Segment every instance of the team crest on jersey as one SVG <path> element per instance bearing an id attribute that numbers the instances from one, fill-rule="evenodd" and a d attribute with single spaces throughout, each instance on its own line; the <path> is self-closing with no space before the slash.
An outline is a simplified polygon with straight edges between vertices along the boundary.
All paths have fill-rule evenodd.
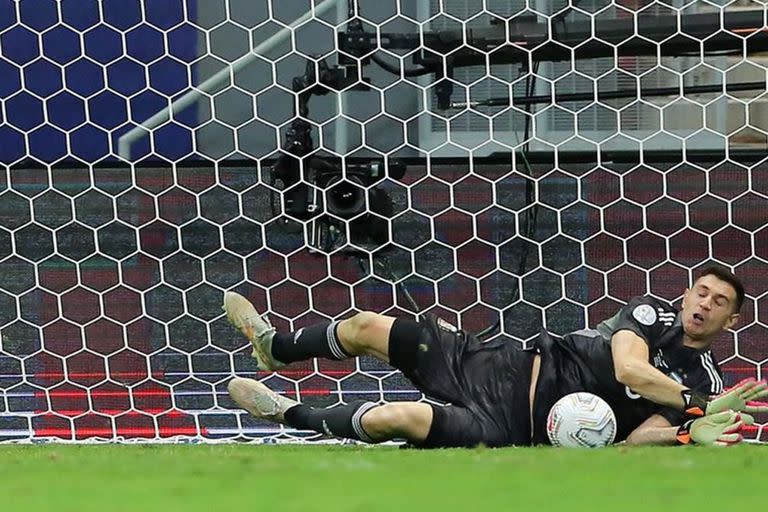
<path id="1" fill-rule="evenodd" d="M 656 321 L 657 317 L 656 312 L 652 306 L 645 304 L 641 304 L 634 308 L 632 314 L 635 319 L 640 323 L 644 325 L 649 326 L 653 325 Z"/>

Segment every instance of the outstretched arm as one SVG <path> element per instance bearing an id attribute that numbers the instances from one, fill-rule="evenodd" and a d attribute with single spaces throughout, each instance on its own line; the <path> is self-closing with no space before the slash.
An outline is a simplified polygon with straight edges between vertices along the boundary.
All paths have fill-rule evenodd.
<path id="1" fill-rule="evenodd" d="M 768 402 L 756 401 L 768 397 L 768 383 L 764 380 L 758 381 L 754 378 L 746 379 L 714 398 L 694 391 L 668 377 L 649 363 L 649 348 L 641 337 L 629 330 L 620 330 L 612 336 L 612 353 L 616 379 L 634 392 L 653 402 L 685 411 L 692 416 L 710 415 L 730 410 L 748 413 L 768 412 Z"/>
<path id="2" fill-rule="evenodd" d="M 615 333 L 612 338 L 612 352 L 616 379 L 634 392 L 653 402 L 682 410 L 686 405 L 682 393 L 686 387 L 670 378 L 649 363 L 649 351 L 648 346 L 642 338 L 630 330 L 622 330 Z"/>
<path id="3" fill-rule="evenodd" d="M 719 446 L 725 446 L 740 443 L 743 439 L 741 432 L 744 425 L 753 423 L 750 416 L 731 411 L 724 411 L 718 413 L 691 420 L 680 426 L 672 426 L 666 418 L 659 414 L 651 416 L 631 433 L 624 442 L 628 445 L 656 445 L 695 444 Z"/>

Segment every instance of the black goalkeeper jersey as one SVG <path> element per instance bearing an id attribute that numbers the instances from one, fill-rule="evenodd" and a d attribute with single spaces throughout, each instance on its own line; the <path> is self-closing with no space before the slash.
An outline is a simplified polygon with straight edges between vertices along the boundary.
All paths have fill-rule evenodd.
<path id="1" fill-rule="evenodd" d="M 625 439 L 632 431 L 653 414 L 661 414 L 673 425 L 681 424 L 683 416 L 681 411 L 661 406 L 643 398 L 616 380 L 611 351 L 612 334 L 622 330 L 632 331 L 647 342 L 649 349 L 649 362 L 656 368 L 675 380 L 694 390 L 707 394 L 718 394 L 723 390 L 722 374 L 710 350 L 697 350 L 683 345 L 683 329 L 679 312 L 669 304 L 652 297 L 637 297 L 632 300 L 615 315 L 599 324 L 596 329 L 587 329 L 571 333 L 559 338 L 542 331 L 535 348 L 542 354 L 542 363 L 534 406 L 534 443 L 548 443 L 546 432 L 546 418 L 551 407 L 557 399 L 572 392 L 587 391 L 602 397 L 610 404 L 617 418 L 617 442 Z"/>

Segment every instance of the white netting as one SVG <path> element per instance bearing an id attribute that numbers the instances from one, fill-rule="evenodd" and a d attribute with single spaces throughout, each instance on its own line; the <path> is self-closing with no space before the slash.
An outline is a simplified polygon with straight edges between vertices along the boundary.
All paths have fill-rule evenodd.
<path id="1" fill-rule="evenodd" d="M 768 305 L 768 118 L 765 95 L 765 7 L 758 2 L 539 0 L 358 1 L 359 22 L 350 23 L 348 2 L 268 1 L 2 0 L 0 8 L 0 440 L 305 439 L 308 435 L 259 422 L 234 408 L 225 391 L 231 375 L 254 375 L 246 343 L 226 322 L 219 307 L 224 289 L 242 292 L 282 330 L 369 309 L 399 316 L 419 306 L 465 328 L 520 341 L 534 336 L 543 321 L 556 334 L 596 324 L 633 295 L 650 293 L 674 302 L 696 271 L 714 260 L 736 271 L 749 286 L 741 323 L 714 345 L 729 384 L 743 377 L 765 375 Z M 352 399 L 413 400 L 421 397 L 400 374 L 374 360 L 314 361 L 261 377 L 271 386 L 321 406 Z"/>

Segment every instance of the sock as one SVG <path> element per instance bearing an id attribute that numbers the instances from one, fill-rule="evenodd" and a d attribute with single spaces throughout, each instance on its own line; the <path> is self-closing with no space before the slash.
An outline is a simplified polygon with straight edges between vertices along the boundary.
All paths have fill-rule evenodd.
<path id="1" fill-rule="evenodd" d="M 323 322 L 312 325 L 287 334 L 275 333 L 272 342 L 272 356 L 277 360 L 286 364 L 317 357 L 340 360 L 351 357 L 342 347 L 337 337 L 336 328 L 339 322 Z"/>
<path id="2" fill-rule="evenodd" d="M 295 428 L 314 431 L 335 437 L 360 440 L 369 443 L 378 442 L 369 437 L 361 425 L 362 415 L 378 405 L 372 402 L 356 401 L 351 403 L 330 408 L 316 408 L 302 404 L 297 405 L 287 410 L 284 415 L 287 424 Z"/>

